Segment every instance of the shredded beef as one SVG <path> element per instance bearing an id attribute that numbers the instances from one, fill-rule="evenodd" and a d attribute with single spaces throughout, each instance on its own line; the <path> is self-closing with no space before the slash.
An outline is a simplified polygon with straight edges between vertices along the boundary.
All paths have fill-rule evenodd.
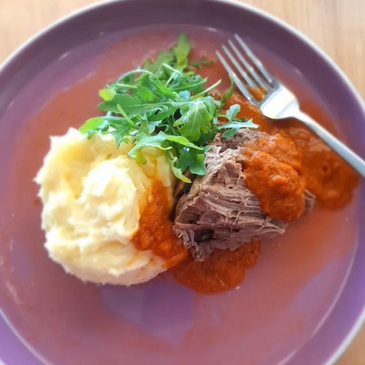
<path id="1" fill-rule="evenodd" d="M 174 232 L 183 242 L 197 261 L 202 261 L 212 252 L 214 248 L 234 250 L 241 245 L 254 239 L 263 239 L 270 238 L 285 232 L 287 224 L 280 220 L 271 218 L 265 213 L 261 211 L 260 204 L 257 197 L 247 188 L 241 163 L 239 148 L 247 142 L 263 135 L 265 133 L 242 129 L 233 137 L 224 140 L 218 135 L 213 142 L 211 150 L 207 152 L 206 159 L 207 172 L 205 176 L 196 178 L 191 186 L 190 190 L 181 197 L 176 208 L 174 223 Z M 314 196 L 306 190 L 305 195 L 306 211 L 311 210 L 314 204 Z"/>

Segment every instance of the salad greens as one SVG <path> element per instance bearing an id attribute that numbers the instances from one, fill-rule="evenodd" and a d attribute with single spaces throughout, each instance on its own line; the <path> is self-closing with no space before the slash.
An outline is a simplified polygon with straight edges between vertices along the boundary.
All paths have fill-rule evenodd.
<path id="1" fill-rule="evenodd" d="M 183 173 L 188 170 L 194 175 L 202 175 L 206 173 L 205 162 L 205 154 L 209 148 L 208 143 L 212 141 L 217 133 L 222 133 L 222 137 L 231 137 L 241 128 L 259 128 L 256 124 L 237 117 L 240 108 L 239 104 L 232 105 L 225 114 L 222 110 L 224 105 L 233 93 L 233 83 L 220 100 L 214 99 L 209 93 L 219 85 L 220 80 L 210 87 L 206 87 L 207 79 L 196 74 L 191 68 L 198 68 L 211 62 L 203 58 L 189 63 L 189 55 L 192 48 L 186 35 L 181 33 L 173 49 L 160 51 L 154 61 L 147 59 L 142 67 L 128 72 L 115 81 L 109 84 L 98 93 L 102 101 L 98 108 L 107 113 L 105 116 L 92 118 L 88 120 L 80 127 L 80 131 L 87 134 L 89 139 L 96 133 L 112 134 L 118 147 L 122 143 L 128 143 L 132 138 L 133 146 L 129 153 L 130 157 L 135 159 L 142 164 L 147 163 L 143 153 L 143 148 L 152 146 L 165 151 L 168 161 L 175 176 L 185 182 L 191 182 Z"/>

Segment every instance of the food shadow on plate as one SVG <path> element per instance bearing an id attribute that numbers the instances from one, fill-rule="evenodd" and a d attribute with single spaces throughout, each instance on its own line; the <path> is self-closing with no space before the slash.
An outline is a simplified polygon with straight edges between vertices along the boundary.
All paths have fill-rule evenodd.
<path id="1" fill-rule="evenodd" d="M 194 316 L 194 305 L 196 294 L 191 290 L 167 280 L 156 279 L 148 283 L 139 286 L 125 287 L 107 285 L 100 288 L 101 300 L 110 312 L 119 317 L 129 321 L 136 325 L 142 330 L 149 335 L 173 343 L 178 343 L 182 341 L 188 333 L 193 324 Z"/>

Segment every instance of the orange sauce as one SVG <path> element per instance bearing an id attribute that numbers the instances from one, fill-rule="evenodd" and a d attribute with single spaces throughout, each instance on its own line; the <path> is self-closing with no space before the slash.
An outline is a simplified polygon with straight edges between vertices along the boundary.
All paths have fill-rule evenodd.
<path id="1" fill-rule="evenodd" d="M 244 173 L 246 185 L 257 197 L 261 206 L 261 210 L 268 214 L 270 217 L 279 219 L 285 222 L 295 221 L 301 217 L 305 208 L 305 202 L 304 195 L 305 185 L 303 180 L 293 168 L 289 165 L 279 161 L 269 154 L 264 152 L 245 149 L 244 156 Z"/>
<path id="2" fill-rule="evenodd" d="M 291 140 L 280 135 L 266 135 L 246 143 L 243 148 L 243 159 L 245 182 L 247 186 L 257 197 L 261 205 L 261 209 L 271 217 L 279 219 L 285 222 L 289 222 L 299 219 L 303 213 L 305 208 L 305 203 L 304 194 L 305 186 L 304 179 L 299 175 L 302 169 L 301 162 L 301 157 L 297 150 L 295 145 Z"/>
<path id="3" fill-rule="evenodd" d="M 254 266 L 260 254 L 260 241 L 254 241 L 243 245 L 234 251 L 215 249 L 211 255 L 202 262 L 195 261 L 191 256 L 179 265 L 171 269 L 174 278 L 181 284 L 190 288 L 199 293 L 210 294 L 228 290 L 240 284 L 244 277 L 247 269 Z"/>
<path id="4" fill-rule="evenodd" d="M 320 140 L 312 135 L 310 132 L 304 129 L 291 127 L 286 129 L 280 130 L 279 133 L 292 139 L 296 145 L 298 150 L 302 156 L 302 168 L 303 176 L 305 180 L 306 188 L 316 196 L 318 204 L 323 207 L 331 209 L 336 209 L 343 208 L 351 202 L 354 192 L 360 181 L 359 175 L 343 160 Z"/>
<path id="5" fill-rule="evenodd" d="M 152 250 L 153 254 L 162 258 L 165 260 L 165 267 L 169 268 L 176 265 L 187 257 L 188 253 L 187 249 L 179 242 L 173 231 L 173 223 L 168 219 L 170 212 L 170 208 L 167 194 L 167 190 L 160 180 L 154 180 L 150 194 L 152 199 L 144 208 L 141 214 L 139 222 L 139 229 L 133 238 L 132 241 L 136 248 L 141 251 Z"/>
<path id="6" fill-rule="evenodd" d="M 290 139 L 278 134 L 275 135 L 263 136 L 252 141 L 247 142 L 244 147 L 253 151 L 259 151 L 264 152 L 270 155 L 280 162 L 284 163 L 292 167 L 300 175 L 302 171 L 302 154 L 298 150 L 294 142 Z"/>
<path id="7" fill-rule="evenodd" d="M 252 118 L 253 122 L 260 125 L 260 131 L 266 132 L 272 134 L 278 133 L 290 139 L 294 142 L 297 152 L 296 156 L 293 155 L 293 147 L 285 143 L 285 148 L 280 147 L 281 143 L 278 143 L 275 149 L 270 149 L 269 153 L 272 154 L 274 150 L 280 150 L 281 158 L 281 162 L 295 161 L 290 165 L 303 176 L 305 183 L 305 187 L 316 196 L 317 202 L 321 207 L 332 209 L 336 209 L 343 208 L 351 202 L 354 192 L 360 181 L 359 175 L 344 161 L 333 151 L 318 138 L 296 121 L 289 121 L 285 127 L 280 129 L 262 115 L 259 110 L 240 95 L 235 93 L 227 103 L 227 107 L 235 103 L 239 104 L 241 108 L 238 117 Z M 307 104 L 305 109 L 315 120 L 322 120 L 322 116 L 320 111 L 317 107 Z M 298 155 L 300 160 L 301 169 L 299 171 L 298 159 Z"/>

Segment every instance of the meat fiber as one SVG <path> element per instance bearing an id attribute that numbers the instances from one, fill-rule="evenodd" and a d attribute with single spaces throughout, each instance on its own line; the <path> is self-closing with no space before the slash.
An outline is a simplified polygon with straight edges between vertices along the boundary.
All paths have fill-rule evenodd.
<path id="1" fill-rule="evenodd" d="M 240 158 L 240 148 L 247 142 L 266 134 L 263 133 L 242 129 L 233 137 L 224 140 L 218 135 L 213 142 L 211 150 L 206 154 L 206 162 L 207 172 L 205 176 L 197 177 L 191 186 L 190 190 L 181 197 L 176 208 L 174 224 L 174 232 L 183 242 L 186 248 L 190 249 L 191 253 L 195 259 L 199 261 L 203 260 L 212 252 L 214 248 L 234 250 L 241 245 L 254 239 L 266 239 L 284 233 L 287 226 L 283 221 L 271 218 L 261 210 L 258 198 L 247 188 Z M 314 204 L 314 196 L 306 190 L 305 194 L 306 211 L 311 210 Z"/>

